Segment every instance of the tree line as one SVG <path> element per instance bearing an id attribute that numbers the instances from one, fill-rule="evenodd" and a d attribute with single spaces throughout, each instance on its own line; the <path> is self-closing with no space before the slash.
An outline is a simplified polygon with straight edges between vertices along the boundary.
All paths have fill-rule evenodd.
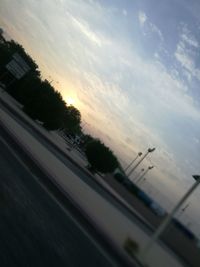
<path id="1" fill-rule="evenodd" d="M 113 152 L 98 139 L 96 139 L 89 135 L 84 135 L 81 129 L 81 114 L 79 110 L 72 105 L 68 105 L 64 100 L 62 96 L 51 84 L 47 79 L 43 80 L 37 64 L 27 53 L 21 45 L 13 40 L 7 42 L 4 38 L 0 38 L 0 80 L 1 84 L 5 84 L 5 90 L 23 105 L 23 109 L 32 119 L 41 121 L 47 130 L 55 130 L 62 129 L 66 134 L 74 136 L 77 135 L 81 136 L 81 145 L 84 150 L 90 165 L 90 169 L 93 171 L 98 171 L 104 173 L 111 172 L 119 166 L 119 162 Z M 12 75 L 6 68 L 6 64 L 11 60 L 14 53 L 16 52 L 26 61 L 30 68 L 30 71 L 19 80 L 15 79 L 12 83 L 14 77 Z"/>

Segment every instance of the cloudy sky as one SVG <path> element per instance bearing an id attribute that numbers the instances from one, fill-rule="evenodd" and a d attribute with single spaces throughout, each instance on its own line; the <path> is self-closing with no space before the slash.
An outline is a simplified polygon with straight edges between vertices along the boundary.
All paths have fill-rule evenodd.
<path id="1" fill-rule="evenodd" d="M 192 183 L 191 174 L 200 173 L 200 90 L 199 86 L 200 78 L 200 2 L 196 0 L 170 0 L 166 1 L 146 0 L 51 0 L 1 0 L 0 7 L 0 24 L 9 36 L 21 43 L 37 62 L 42 72 L 43 77 L 52 80 L 55 87 L 62 92 L 63 97 L 66 101 L 70 98 L 75 99 L 75 104 L 81 111 L 86 130 L 101 138 L 115 151 L 124 166 L 135 156 L 138 151 L 143 151 L 154 145 L 157 149 L 151 157 L 151 162 L 147 160 L 145 166 L 152 163 L 157 167 L 148 174 L 148 185 L 152 187 L 151 192 L 156 193 L 156 198 L 167 208 L 171 207 L 187 189 Z M 190 220 L 194 213 L 200 215 L 198 204 L 200 200 L 200 190 L 197 190 L 192 200 L 188 213 Z M 200 218 L 194 216 L 195 221 Z"/>

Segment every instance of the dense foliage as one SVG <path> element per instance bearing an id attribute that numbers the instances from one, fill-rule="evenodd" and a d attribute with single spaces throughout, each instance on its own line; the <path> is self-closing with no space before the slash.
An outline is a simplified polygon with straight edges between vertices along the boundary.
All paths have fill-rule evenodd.
<path id="1" fill-rule="evenodd" d="M 34 119 L 41 121 L 48 130 L 55 130 L 61 128 L 72 134 L 80 133 L 81 129 L 80 122 L 81 124 L 81 115 L 78 109 L 72 106 L 67 106 L 60 93 L 54 89 L 54 87 L 46 80 L 42 80 L 38 67 L 34 60 L 27 54 L 22 46 L 15 42 L 16 41 L 10 40 L 12 41 L 0 42 L 0 74 L 3 78 L 2 82 L 7 85 L 6 90 L 14 97 L 23 104 L 25 112 Z M 15 80 L 10 86 L 10 79 L 12 82 L 13 78 L 8 72 L 5 67 L 8 62 L 12 59 L 12 55 L 16 52 L 26 61 L 31 69 L 21 80 Z"/>
<path id="2" fill-rule="evenodd" d="M 81 116 L 80 111 L 75 108 L 74 106 L 70 105 L 66 110 L 65 108 L 64 116 L 63 125 L 67 132 L 71 134 L 78 133 L 82 132 L 81 131 L 80 122 L 81 124 Z"/>
<path id="3" fill-rule="evenodd" d="M 100 140 L 96 139 L 95 139 L 87 144 L 85 152 L 88 160 L 93 170 L 96 171 L 103 173 L 110 173 L 114 171 L 118 166 L 119 164 L 117 159 L 111 150 L 103 144 Z"/>
<path id="4" fill-rule="evenodd" d="M 21 45 L 12 40 L 10 41 L 6 41 L 3 36 L 3 30 L 0 30 L 0 80 L 1 84 L 5 84 L 5 88 L 7 92 L 17 99 L 23 106 L 24 111 L 35 120 L 41 121 L 46 129 L 51 130 L 62 129 L 67 135 L 74 136 L 78 134 L 82 137 L 80 144 L 85 152 L 92 169 L 99 172 L 106 173 L 114 171 L 119 165 L 118 161 L 111 150 L 103 144 L 100 140 L 96 139 L 89 135 L 84 135 L 81 131 L 81 116 L 80 111 L 71 105 L 67 105 L 59 92 L 54 89 L 50 82 L 42 79 L 38 66 L 33 59 L 29 56 Z M 6 68 L 6 64 L 11 61 L 15 53 L 18 53 L 30 67 L 30 71 L 24 75 L 21 79 L 17 80 Z"/>

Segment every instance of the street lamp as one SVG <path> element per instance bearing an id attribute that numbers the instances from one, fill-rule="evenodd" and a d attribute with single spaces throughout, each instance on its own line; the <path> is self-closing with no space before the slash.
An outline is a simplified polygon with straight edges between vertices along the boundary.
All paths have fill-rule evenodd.
<path id="1" fill-rule="evenodd" d="M 129 170 L 129 174 L 128 172 L 127 176 L 130 176 L 141 163 L 147 156 L 148 154 L 153 152 L 153 150 L 154 152 L 156 148 L 149 148 L 145 154 L 143 156 L 133 168 L 130 172 Z"/>
<path id="2" fill-rule="evenodd" d="M 139 178 L 137 182 L 137 183 L 142 180 L 142 179 L 150 170 L 154 168 L 154 166 L 149 166 L 146 170 Z"/>
<path id="3" fill-rule="evenodd" d="M 139 157 L 142 155 L 142 152 L 139 152 L 137 155 L 130 163 L 125 169 L 124 171 L 126 172 L 138 158 Z"/>
<path id="4" fill-rule="evenodd" d="M 200 183 L 200 175 L 193 175 L 193 177 L 195 180 L 196 181 L 186 193 L 180 200 L 177 204 L 168 215 L 160 225 L 156 231 L 154 233 L 147 244 L 146 245 L 141 253 L 140 257 L 143 263 L 146 256 L 152 248 L 155 243 L 165 230 L 169 224 L 174 215 L 177 211 L 182 205 L 189 196 L 190 196 Z"/>
<path id="5" fill-rule="evenodd" d="M 144 177 L 141 182 L 140 184 L 140 186 L 142 182 L 143 183 L 143 185 L 146 180 L 146 178 Z"/>
<path id="6" fill-rule="evenodd" d="M 136 178 L 135 176 L 134 181 L 136 181 L 141 175 L 144 171 L 146 169 L 142 168 L 138 175 L 136 175 Z"/>
<path id="7" fill-rule="evenodd" d="M 190 203 L 187 203 L 185 207 L 182 208 L 180 212 L 179 217 L 180 218 L 185 211 L 190 205 Z"/>

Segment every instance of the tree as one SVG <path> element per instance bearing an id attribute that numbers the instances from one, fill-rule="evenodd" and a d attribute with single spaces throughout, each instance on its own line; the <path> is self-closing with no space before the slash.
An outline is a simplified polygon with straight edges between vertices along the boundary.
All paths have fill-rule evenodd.
<path id="1" fill-rule="evenodd" d="M 22 46 L 13 40 L 10 41 L 0 42 L 0 76 L 3 76 L 5 80 L 4 83 L 6 84 L 10 82 L 10 79 L 13 79 L 12 74 L 8 73 L 5 66 L 12 58 L 14 53 L 18 53 L 28 64 L 31 70 L 19 80 L 16 79 L 12 84 L 6 87 L 7 92 L 11 94 L 14 97 L 24 106 L 24 110 L 28 115 L 34 119 L 37 119 L 43 122 L 45 127 L 49 130 L 55 130 L 60 128 L 64 128 L 68 133 L 73 135 L 81 133 L 81 115 L 78 109 L 72 106 L 67 106 L 60 93 L 54 89 L 54 87 L 46 80 L 43 81 L 41 78 L 40 72 L 36 63 L 27 53 Z M 0 27 L 0 37 L 3 33 Z"/>
<path id="2" fill-rule="evenodd" d="M 74 106 L 70 105 L 71 106 L 66 106 L 64 117 L 63 126 L 67 133 L 72 134 L 72 135 L 81 133 L 81 125 L 80 127 L 81 121 L 81 116 L 80 111 L 76 108 Z"/>
<path id="3" fill-rule="evenodd" d="M 46 80 L 39 83 L 38 87 L 26 88 L 26 92 L 24 92 L 24 96 L 27 95 L 27 98 L 25 103 L 24 104 L 24 111 L 34 119 L 37 119 L 43 122 L 44 122 L 44 127 L 48 129 L 49 130 L 55 130 L 61 127 L 63 123 L 65 111 L 66 108 L 65 103 L 60 93 L 55 90 L 47 80 Z"/>
<path id="4" fill-rule="evenodd" d="M 102 173 L 109 173 L 114 171 L 119 165 L 118 161 L 116 157 L 110 149 L 106 146 L 98 139 L 94 139 L 94 140 L 90 142 L 87 144 L 85 152 L 88 160 L 91 166 L 91 170 L 94 171 L 98 171 Z"/>
<path id="5" fill-rule="evenodd" d="M 33 73 L 37 76 L 39 77 L 40 75 L 40 71 L 38 70 L 38 66 L 34 60 L 31 57 L 24 49 L 22 46 L 13 40 L 10 41 L 0 42 L 0 70 L 5 70 L 5 66 L 12 58 L 13 54 L 17 53 L 21 55 L 24 60 L 26 61 L 30 68 L 30 70 L 27 74 L 26 76 L 27 76 L 31 73 Z"/>
<path id="6" fill-rule="evenodd" d="M 3 35 L 4 35 L 4 31 L 1 27 L 0 29 L 0 43 L 5 43 L 6 41 Z"/>
<path id="7" fill-rule="evenodd" d="M 38 70 L 38 66 L 34 60 L 32 58 L 25 50 L 22 45 L 21 45 L 13 40 L 10 41 L 6 43 L 8 43 L 9 52 L 11 57 L 15 52 L 16 54 L 16 52 L 20 54 L 25 61 L 26 61 L 29 66 L 31 70 L 31 71 L 36 72 L 34 73 L 38 76 L 40 76 L 40 71 Z"/>
<path id="8" fill-rule="evenodd" d="M 82 133 L 81 136 L 81 140 L 80 147 L 85 151 L 87 144 L 94 140 L 94 139 L 91 135 Z"/>

